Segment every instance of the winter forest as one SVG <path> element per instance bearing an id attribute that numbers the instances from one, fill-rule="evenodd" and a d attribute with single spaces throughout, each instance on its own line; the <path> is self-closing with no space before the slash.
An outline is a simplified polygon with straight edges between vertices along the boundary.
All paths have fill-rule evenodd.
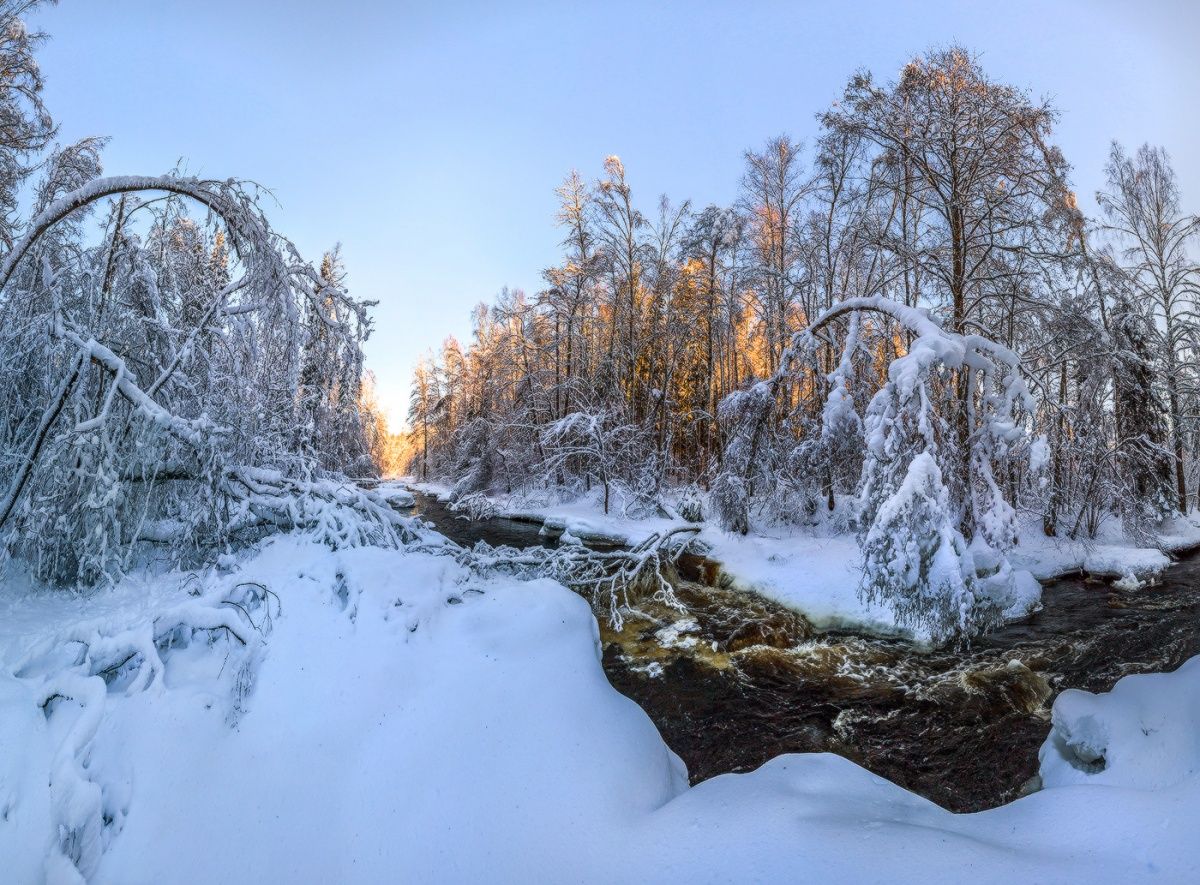
<path id="1" fill-rule="evenodd" d="M 567 495 L 599 485 L 607 513 L 616 493 L 625 512 L 677 515 L 680 506 L 743 535 L 755 521 L 810 525 L 831 521 L 863 542 L 866 594 L 900 602 L 906 619 L 926 621 L 943 633 L 978 631 L 996 616 L 977 558 L 1001 564 L 1023 531 L 1083 540 L 1115 521 L 1132 540 L 1149 541 L 1163 520 L 1197 505 L 1196 351 L 1200 267 L 1192 257 L 1200 220 L 1184 213 L 1169 155 L 1161 147 L 1112 145 L 1098 218 L 1079 211 L 1067 161 L 1054 145 L 1055 107 L 991 78 L 967 49 L 956 47 L 915 56 L 893 82 L 855 73 L 805 144 L 784 135 L 746 153 L 738 203 L 701 208 L 662 197 L 643 213 L 616 155 L 593 183 L 573 171 L 558 190 L 563 253 L 536 294 L 508 290 L 473 314 L 473 340 L 465 347 L 452 338 L 414 373 L 410 413 L 412 474 L 452 482 L 455 495 L 540 488 Z"/>
<path id="2" fill-rule="evenodd" d="M 286 15 L 214 1 L 213 9 L 87 9 L 54 0 L 0 0 L 0 883 L 603 881 L 658 882 L 1195 882 L 1200 874 L 1200 217 L 1186 188 L 1197 145 L 1110 140 L 1100 179 L 1084 181 L 1063 148 L 1070 110 L 1022 75 L 1004 41 L 941 40 L 936 1 L 905 19 L 898 70 L 832 36 L 840 87 L 802 114 L 772 113 L 774 138 L 751 133 L 722 205 L 660 195 L 621 159 L 621 127 L 557 169 L 529 160 L 552 202 L 557 254 L 470 313 L 470 339 L 456 339 L 433 302 L 453 291 L 456 267 L 438 266 L 447 290 L 416 295 L 404 260 L 373 256 L 337 229 L 342 195 L 390 237 L 414 237 L 412 220 L 382 195 L 393 177 L 420 202 L 423 175 L 399 158 L 358 182 L 357 127 L 386 144 L 390 97 L 403 95 L 401 122 L 448 155 L 455 176 L 488 194 L 485 168 L 458 163 L 473 142 L 496 151 L 518 128 L 455 128 L 492 80 L 530 106 L 554 105 L 552 78 L 521 79 L 521 57 L 587 38 L 591 7 L 535 14 L 518 2 L 466 22 L 447 12 L 358 4 L 335 18 L 299 3 Z M 113 67 L 100 115 L 114 131 L 82 137 L 52 96 L 94 125 L 81 80 L 47 65 L 59 29 L 82 71 L 93 44 Z M 129 149 L 173 138 L 247 160 L 245 178 L 195 155 L 163 167 L 127 168 Z M 712 27 L 751 52 L 764 10 L 698 10 L 678 28 Z M 249 161 L 264 144 L 282 180 L 299 165 L 322 207 L 295 211 Z M 427 351 L 406 381 L 390 375 L 398 325 L 413 326 Z M 832 27 L 833 10 L 769 4 L 773 28 Z M 159 122 L 182 106 L 220 138 L 205 143 Z M 304 85 L 344 76 L 361 92 L 332 105 Z M 167 102 L 122 77 L 128 58 L 166 88 Z M 627 10 L 631 42 L 660 31 L 645 10 Z M 580 54 L 560 75 L 583 98 L 590 93 Z M 897 11 L 878 3 L 870 28 L 901 31 Z M 445 35 L 485 60 L 474 70 L 446 51 Z M 295 131 L 252 119 L 276 103 Z M 485 63 L 511 37 L 511 67 Z M 765 107 L 784 84 L 745 94 Z M 420 221 L 436 232 L 444 215 L 432 204 Z M 483 197 L 449 216 L 487 215 Z M 689 62 L 665 36 L 663 57 Z"/>

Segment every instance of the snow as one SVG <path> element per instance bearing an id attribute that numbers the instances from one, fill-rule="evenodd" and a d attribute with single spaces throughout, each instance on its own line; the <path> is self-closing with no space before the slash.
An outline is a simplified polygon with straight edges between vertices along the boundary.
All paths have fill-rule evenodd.
<path id="1" fill-rule="evenodd" d="M 381 498 L 394 508 L 399 509 L 408 509 L 415 505 L 416 499 L 412 492 L 401 486 L 390 483 L 381 483 L 377 490 Z"/>
<path id="2" fill-rule="evenodd" d="M 1194 821 L 1200 813 L 1200 663 L 1194 660 L 1172 675 L 1127 677 L 1108 695 L 1062 694 L 1042 758 L 1044 790 L 993 811 L 957 817 L 835 755 L 784 755 L 750 773 L 719 776 L 689 789 L 683 767 L 639 708 L 609 687 L 600 665 L 596 623 L 583 600 L 552 582 L 481 581 L 446 557 L 375 548 L 330 549 L 295 537 L 281 537 L 220 571 L 135 576 L 91 596 L 35 592 L 10 578 L 0 596 L 0 850 L 10 882 L 131 882 L 613 881 L 638 878 L 695 883 L 794 879 L 867 882 L 1194 882 L 1200 868 Z M 220 634 L 167 648 L 105 683 L 96 673 L 106 655 L 177 623 L 213 622 L 225 616 L 248 638 L 245 647 Z M 250 581 L 270 588 L 272 609 L 248 609 L 262 635 L 226 600 L 243 599 Z M 1100 753 L 1107 765 L 1089 774 L 1070 762 Z M 687 641 L 687 624 L 679 624 L 673 639 Z M 45 705 L 48 692 L 68 695 Z"/>
<path id="3" fill-rule="evenodd" d="M 1038 475 L 1044 473 L 1051 460 L 1051 451 L 1046 436 L 1043 434 L 1038 436 L 1031 442 L 1029 450 L 1029 469 L 1031 474 Z"/>
<path id="4" fill-rule="evenodd" d="M 732 587 L 757 593 L 803 613 L 819 630 L 854 625 L 885 634 L 901 632 L 889 607 L 859 601 L 858 588 L 861 574 L 857 566 L 860 555 L 856 540 L 850 535 L 823 537 L 786 533 L 773 537 L 762 534 L 739 536 L 708 529 L 700 537 L 712 548 L 710 556 L 721 563 L 723 572 L 732 579 Z"/>
<path id="5" fill-rule="evenodd" d="M 1200 547 L 1200 513 L 1193 512 L 1187 518 L 1177 517 L 1163 528 L 1157 538 L 1158 547 L 1138 547 L 1125 538 L 1118 521 L 1114 520 L 1102 527 L 1102 532 L 1096 540 L 1075 540 L 1046 537 L 1037 525 L 1030 523 L 1023 527 L 1020 544 L 1009 554 L 1014 566 L 1026 569 L 1041 580 L 1081 571 L 1097 577 L 1125 578 L 1130 577 L 1140 580 L 1154 580 L 1173 562 L 1169 554 Z"/>
<path id="6" fill-rule="evenodd" d="M 1053 708 L 1053 731 L 1040 752 L 1041 774 L 1044 786 L 1061 787 L 1088 784 L 1144 790 L 1164 790 L 1188 783 L 1200 774 L 1200 657 L 1193 658 L 1172 674 L 1142 674 L 1125 677 L 1108 693 L 1098 695 L 1078 690 L 1063 691 Z"/>

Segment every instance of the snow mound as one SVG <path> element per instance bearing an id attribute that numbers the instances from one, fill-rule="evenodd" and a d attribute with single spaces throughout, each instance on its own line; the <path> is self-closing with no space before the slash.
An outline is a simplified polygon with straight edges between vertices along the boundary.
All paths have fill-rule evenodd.
<path id="1" fill-rule="evenodd" d="M 412 492 L 400 484 L 393 482 L 383 482 L 378 485 L 376 492 L 391 506 L 396 509 L 407 509 L 415 506 L 416 500 Z"/>
<path id="2" fill-rule="evenodd" d="M 1079 690 L 1068 690 L 1060 694 L 1053 707 L 1051 734 L 1041 750 L 1041 776 L 1045 787 L 1092 784 L 1152 790 L 1175 786 L 1200 774 L 1200 657 L 1191 659 L 1174 673 L 1134 675 L 1121 679 L 1109 693 L 1099 695 Z"/>
<path id="3" fill-rule="evenodd" d="M 1002 616 L 1007 620 L 1020 620 L 1041 609 L 1042 586 L 1032 573 L 1026 570 L 1014 570 L 1012 584 L 1009 590 Z"/>
<path id="4" fill-rule="evenodd" d="M 1132 575 L 1142 578 L 1153 578 L 1161 574 L 1171 563 L 1170 558 L 1160 550 L 1149 548 L 1119 547 L 1100 545 L 1088 553 L 1083 560 L 1083 570 L 1092 575 L 1106 577 L 1121 577 Z"/>

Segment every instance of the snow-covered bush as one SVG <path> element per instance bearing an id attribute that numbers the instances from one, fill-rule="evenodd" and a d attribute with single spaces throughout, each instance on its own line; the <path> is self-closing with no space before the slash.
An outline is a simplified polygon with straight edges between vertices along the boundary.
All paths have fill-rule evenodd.
<path id="1" fill-rule="evenodd" d="M 875 507 L 874 518 L 861 537 L 864 568 L 863 591 L 869 601 L 891 604 L 900 624 L 929 628 L 935 640 L 974 633 L 987 621 L 978 601 L 975 568 L 963 537 L 953 522 L 948 491 L 942 481 L 942 473 L 930 452 L 920 452 L 909 463 L 902 484 Z"/>
<path id="2" fill-rule="evenodd" d="M 704 499 L 701 492 L 695 485 L 686 488 L 680 498 L 677 508 L 679 516 L 686 521 L 699 523 L 704 521 L 705 517 Z"/>
<path id="3" fill-rule="evenodd" d="M 604 513 L 609 512 L 614 487 L 619 485 L 637 501 L 650 500 L 656 492 L 652 466 L 639 456 L 645 453 L 638 426 L 605 409 L 594 411 L 577 411 L 549 424 L 543 429 L 540 439 L 547 473 L 582 478 L 589 488 L 593 482 L 601 486 Z"/>
<path id="4" fill-rule="evenodd" d="M 713 483 L 710 498 L 717 521 L 727 531 L 743 534 L 749 531 L 749 509 L 755 481 L 763 481 L 765 459 L 761 450 L 763 442 L 768 436 L 766 426 L 775 407 L 775 390 L 779 377 L 754 383 L 746 389 L 731 393 L 722 400 L 718 416 L 728 432 L 723 466 Z"/>

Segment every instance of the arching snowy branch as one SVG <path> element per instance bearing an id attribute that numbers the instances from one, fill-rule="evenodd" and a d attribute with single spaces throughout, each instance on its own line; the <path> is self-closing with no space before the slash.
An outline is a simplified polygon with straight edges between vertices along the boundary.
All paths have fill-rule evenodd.
<path id="1" fill-rule="evenodd" d="M 240 183 L 168 175 L 95 178 L 57 196 L 48 189 L 39 211 L 0 261 L 0 312 L 7 351 L 22 356 L 9 370 L 16 398 L 43 417 L 36 427 L 10 426 L 0 458 L 15 466 L 0 502 L 0 529 L 5 550 L 35 557 L 40 573 L 58 580 L 91 580 L 119 569 L 140 541 L 171 542 L 173 553 L 278 526 L 314 531 L 335 545 L 409 542 L 420 532 L 416 526 L 367 494 L 332 477 L 340 470 L 360 469 L 367 439 L 359 410 L 363 341 L 370 330 L 369 303 L 354 300 L 343 286 L 335 252 L 317 270 L 269 226 L 253 190 Z M 101 249 L 84 249 L 78 217 L 110 198 L 115 198 Z M 152 218 L 145 243 L 128 225 L 130 215 L 147 206 Z M 212 227 L 197 225 L 186 213 L 190 201 L 208 212 Z M 184 200 L 136 202 L 133 194 L 159 192 Z M 66 379 L 52 389 L 43 366 Z"/>
<path id="2" fill-rule="evenodd" d="M 994 474 L 994 466 L 1024 434 L 1023 414 L 1033 403 L 1021 374 L 1020 359 L 1012 350 L 979 335 L 963 335 L 947 331 L 929 312 L 880 297 L 846 299 L 829 308 L 793 337 L 773 376 L 729 397 L 721 404 L 730 437 L 725 468 L 714 487 L 714 501 L 731 529 L 746 531 L 750 479 L 761 440 L 776 410 L 780 386 L 812 361 L 817 346 L 831 344 L 826 334 L 839 319 L 851 320 L 841 359 L 829 378 L 819 441 L 859 428 L 848 383 L 863 316 L 875 314 L 897 324 L 912 341 L 889 363 L 885 382 L 872 396 L 861 425 L 865 449 L 858 489 L 858 532 L 864 555 L 863 593 L 872 600 L 891 603 L 902 620 L 930 629 L 935 636 L 972 633 L 987 625 L 1013 580 L 1006 556 L 1016 540 L 1016 516 Z"/>
<path id="3" fill-rule="evenodd" d="M 218 215 L 229 227 L 235 238 L 235 243 L 244 247 L 268 242 L 269 234 L 265 224 L 256 224 L 256 213 L 246 213 L 247 203 L 244 196 L 237 198 L 233 181 L 223 183 L 168 175 L 164 176 L 123 176 L 98 178 L 59 198 L 31 220 L 24 235 L 15 242 L 0 265 L 0 292 L 5 289 L 19 263 L 33 245 L 55 225 L 77 211 L 111 196 L 146 191 L 162 191 L 188 197 L 201 203 Z"/>

